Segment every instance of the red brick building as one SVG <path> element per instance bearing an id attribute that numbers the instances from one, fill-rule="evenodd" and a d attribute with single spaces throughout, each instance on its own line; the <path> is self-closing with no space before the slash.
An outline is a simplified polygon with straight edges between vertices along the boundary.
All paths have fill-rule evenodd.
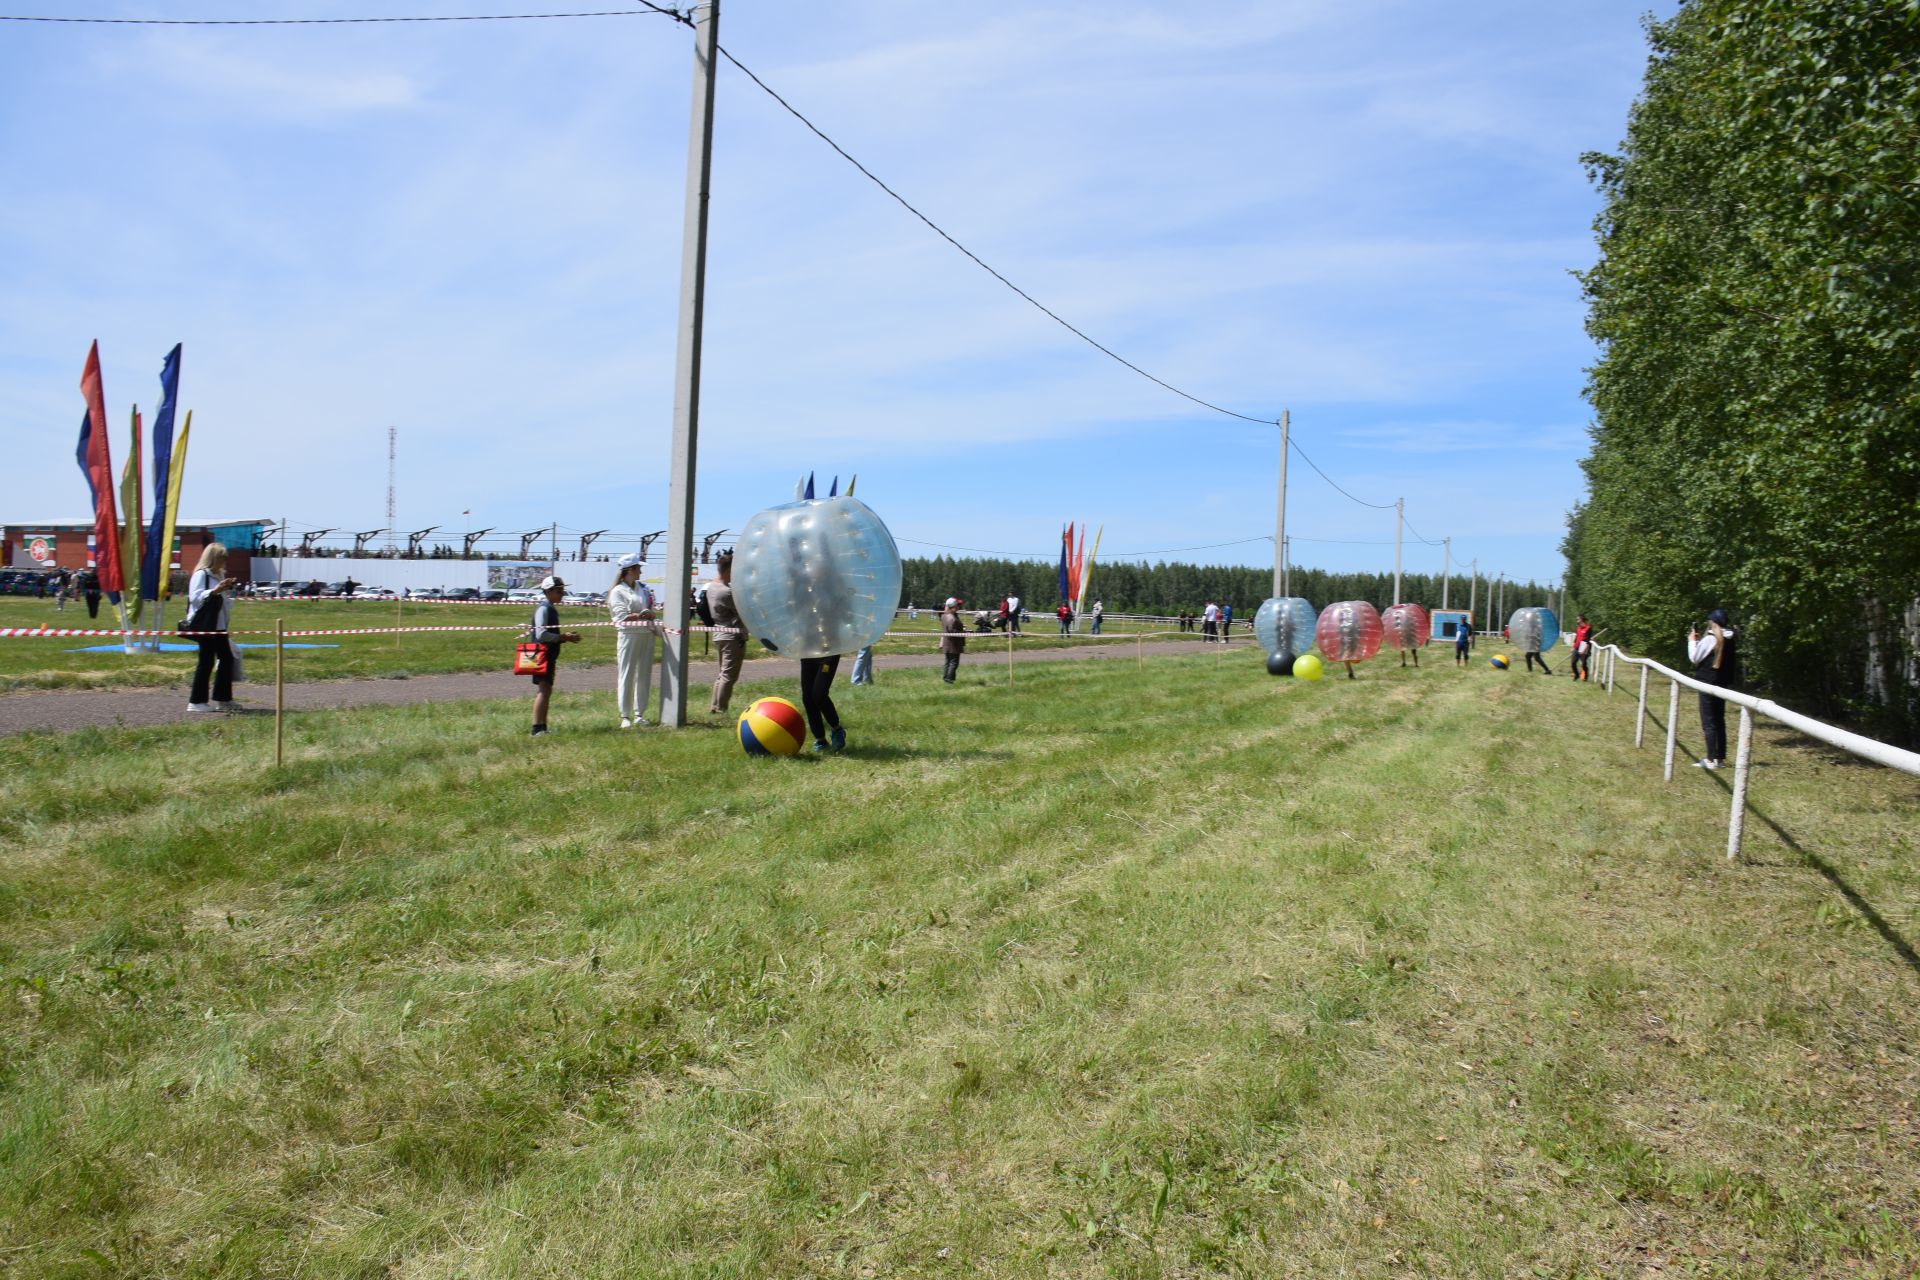
<path id="1" fill-rule="evenodd" d="M 95 563 L 92 544 L 94 523 L 90 518 L 33 522 L 9 521 L 0 525 L 0 567 L 81 570 Z M 267 530 L 276 524 L 270 520 L 241 520 L 206 522 L 181 520 L 176 523 L 175 544 L 169 567 L 190 573 L 208 542 L 220 541 L 230 549 L 228 572 L 243 581 L 249 579 L 251 555 L 261 547 Z"/>

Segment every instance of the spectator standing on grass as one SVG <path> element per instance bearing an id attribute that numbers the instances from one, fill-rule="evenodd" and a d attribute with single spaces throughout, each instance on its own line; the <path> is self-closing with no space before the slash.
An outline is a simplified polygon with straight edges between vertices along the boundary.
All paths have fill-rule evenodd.
<path id="1" fill-rule="evenodd" d="M 607 596 L 609 616 L 616 625 L 617 649 L 617 699 L 621 729 L 648 725 L 645 714 L 650 698 L 656 647 L 656 630 L 650 625 L 655 617 L 655 602 L 652 592 L 640 579 L 645 565 L 636 552 L 620 556 L 616 579 Z"/>
<path id="2" fill-rule="evenodd" d="M 1091 615 L 1091 624 L 1090 633 L 1094 635 L 1102 634 L 1102 627 L 1104 611 L 1102 602 L 1097 598 L 1094 603 Z"/>
<path id="3" fill-rule="evenodd" d="M 1571 674 L 1574 680 L 1590 679 L 1590 654 L 1593 629 L 1585 615 L 1578 615 L 1572 643 Z"/>
<path id="4" fill-rule="evenodd" d="M 1012 633 L 1019 634 L 1024 619 L 1021 610 L 1021 600 L 1019 596 L 1009 594 L 1008 601 L 1009 625 Z"/>
<path id="5" fill-rule="evenodd" d="M 213 542 L 206 546 L 188 585 L 188 615 L 180 630 L 191 633 L 199 651 L 191 687 L 188 712 L 239 711 L 240 705 L 232 699 L 232 686 L 238 678 L 238 659 L 229 639 L 230 599 L 227 593 L 237 580 L 224 574 L 228 552 L 224 544 Z"/>
<path id="6" fill-rule="evenodd" d="M 582 637 L 577 633 L 560 631 L 558 606 L 565 593 L 565 582 L 557 576 L 547 576 L 538 586 L 546 598 L 535 610 L 529 629 L 529 642 L 542 644 L 546 648 L 547 670 L 545 674 L 531 677 L 535 690 L 531 736 L 542 736 L 548 734 L 547 718 L 550 700 L 557 675 L 561 648 L 564 643 L 578 643 Z"/>
<path id="7" fill-rule="evenodd" d="M 1703 635 L 1697 627 L 1689 629 L 1688 654 L 1694 665 L 1695 680 L 1724 689 L 1738 688 L 1741 678 L 1736 631 L 1731 627 L 1725 610 L 1715 608 L 1707 613 L 1707 631 Z M 1721 697 L 1705 692 L 1699 694 L 1700 719 L 1705 742 L 1703 757 L 1695 766 L 1714 770 L 1724 765 L 1726 747 L 1725 702 Z"/>
<path id="8" fill-rule="evenodd" d="M 1230 604 L 1222 604 L 1221 609 L 1221 636 L 1223 643 L 1230 634 L 1233 617 L 1233 611 Z"/>
<path id="9" fill-rule="evenodd" d="M 1469 654 L 1473 639 L 1473 631 L 1470 620 L 1464 618 L 1457 626 L 1454 639 L 1456 666 L 1465 665 L 1469 662 Z"/>
<path id="10" fill-rule="evenodd" d="M 1070 635 L 1074 616 L 1071 608 L 1067 603 L 1063 602 L 1057 606 L 1056 612 L 1059 623 L 1059 635 L 1063 637 Z"/>
<path id="11" fill-rule="evenodd" d="M 80 586 L 85 598 L 90 618 L 97 618 L 101 595 L 97 571 L 90 567 L 80 574 Z"/>
<path id="12" fill-rule="evenodd" d="M 966 647 L 965 630 L 959 610 L 959 600 L 950 596 L 940 617 L 941 640 L 940 650 L 943 655 L 943 682 L 950 684 L 955 682 L 960 659 Z"/>
<path id="13" fill-rule="evenodd" d="M 66 570 L 60 569 L 55 571 L 55 589 L 56 611 L 64 611 L 69 591 L 69 577 Z"/>
<path id="14" fill-rule="evenodd" d="M 1218 638 L 1218 627 L 1220 615 L 1219 606 L 1210 600 L 1204 607 L 1202 614 L 1202 627 L 1203 641 L 1210 642 Z"/>
<path id="15" fill-rule="evenodd" d="M 744 628 L 734 604 L 730 581 L 733 556 L 732 551 L 724 551 L 716 559 L 717 578 L 707 585 L 705 596 L 713 626 L 728 629 L 714 633 L 714 646 L 718 667 L 712 688 L 711 714 L 727 713 L 732 689 L 739 677 L 744 656 L 746 639 Z"/>

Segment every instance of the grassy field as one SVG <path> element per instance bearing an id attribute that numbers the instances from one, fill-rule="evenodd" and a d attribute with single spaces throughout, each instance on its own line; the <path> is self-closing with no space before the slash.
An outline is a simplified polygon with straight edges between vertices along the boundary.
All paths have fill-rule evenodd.
<path id="1" fill-rule="evenodd" d="M 1747 863 L 1723 861 L 1727 777 L 1689 769 L 1663 787 L 1656 748 L 1631 748 L 1631 697 L 1520 673 L 1370 665 L 1359 682 L 1271 680 L 1251 654 L 1026 667 L 1012 689 L 977 665 L 952 689 L 918 669 L 839 695 L 851 742 L 840 758 L 746 760 L 722 728 L 622 734 L 604 729 L 605 698 L 558 699 L 551 740 L 525 739 L 523 702 L 302 715 L 283 771 L 262 769 L 272 724 L 259 718 L 0 741 L 0 1275 L 13 1276 L 1900 1276 L 1920 1265 L 1919 787 L 1761 729 Z"/>
<path id="2" fill-rule="evenodd" d="M 339 647 L 287 651 L 288 681 L 348 678 L 401 678 L 414 675 L 502 670 L 511 662 L 512 630 L 325 637 L 293 641 Z M 0 640 L 0 692 L 46 689 L 146 687 L 183 684 L 192 676 L 193 653 L 74 652 L 111 641 L 88 638 L 14 639 Z M 232 629 L 265 633 L 236 637 L 237 642 L 271 644 L 275 619 L 284 619 L 288 630 L 429 626 L 524 627 L 532 613 L 529 606 L 297 600 L 235 602 Z M 83 604 L 70 603 L 64 612 L 56 612 L 53 601 L 0 596 L 0 627 L 115 628 L 118 623 L 104 603 L 99 618 L 89 621 Z M 893 630 L 926 634 L 889 639 L 876 646 L 877 653 L 929 653 L 936 650 L 937 612 L 922 611 L 917 620 L 897 619 Z M 583 643 L 568 650 L 568 664 L 612 663 L 615 643 L 611 628 L 588 628 Z M 1058 640 L 1053 620 L 1036 618 L 1018 644 L 1023 651 L 1083 642 Z M 603 608 L 569 606 L 561 611 L 564 624 L 607 621 Z M 271 648 L 246 654 L 256 662 L 271 661 Z M 182 608 L 177 601 L 170 607 L 171 625 L 178 625 Z M 1004 636 L 982 637 L 975 644 L 1005 643 Z M 1128 624 L 1116 622 L 1108 632 L 1121 635 Z M 703 653 L 704 640 L 695 639 L 694 654 Z M 749 657 L 765 652 L 755 643 Z"/>

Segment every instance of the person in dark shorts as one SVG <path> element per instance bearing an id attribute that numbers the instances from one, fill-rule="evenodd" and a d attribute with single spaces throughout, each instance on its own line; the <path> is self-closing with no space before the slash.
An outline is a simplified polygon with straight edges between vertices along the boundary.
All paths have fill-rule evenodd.
<path id="1" fill-rule="evenodd" d="M 1454 639 L 1456 665 L 1466 665 L 1470 662 L 1469 654 L 1473 639 L 1473 631 L 1470 619 L 1463 619 L 1457 625 Z"/>
<path id="2" fill-rule="evenodd" d="M 545 674 L 531 677 L 535 690 L 531 736 L 548 735 L 547 716 L 563 643 L 578 643 L 582 637 L 576 632 L 562 632 L 559 627 L 558 605 L 564 595 L 565 583 L 556 576 L 548 576 L 538 585 L 546 599 L 536 608 L 529 630 L 529 641 L 545 646 L 547 652 L 548 668 Z"/>

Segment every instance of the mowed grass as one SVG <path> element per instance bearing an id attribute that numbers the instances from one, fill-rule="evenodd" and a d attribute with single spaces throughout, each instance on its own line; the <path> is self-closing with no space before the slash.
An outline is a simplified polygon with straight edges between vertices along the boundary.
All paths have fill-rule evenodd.
<path id="1" fill-rule="evenodd" d="M 237 643 L 269 646 L 242 652 L 255 680 L 271 674 L 275 620 L 283 620 L 287 631 L 409 627 L 488 628 L 484 630 L 422 631 L 399 635 L 292 637 L 288 643 L 338 646 L 286 651 L 288 681 L 352 678 L 404 678 L 417 675 L 502 671 L 511 665 L 512 647 L 531 618 L 532 606 L 301 599 L 235 601 L 231 623 Z M 0 638 L 0 692 L 186 685 L 194 669 L 194 652 L 76 652 L 115 641 L 102 638 Z M 119 618 L 103 601 L 98 619 L 89 619 L 83 602 L 72 601 L 60 612 L 51 598 L 0 597 L 0 627 L 116 629 Z M 614 662 L 615 638 L 611 628 L 582 626 L 610 621 L 604 607 L 566 606 L 561 611 L 563 625 L 582 628 L 583 641 L 567 651 L 568 665 L 600 665 Z M 875 647 L 878 654 L 937 652 L 938 611 L 921 610 L 917 619 L 897 618 L 891 630 L 910 634 L 889 637 Z M 1076 624 L 1076 638 L 1058 638 L 1056 620 L 1036 616 L 1017 643 L 1021 651 L 1085 643 L 1085 624 Z M 1159 631 L 1161 625 L 1115 621 L 1106 628 L 1108 635 L 1134 634 L 1128 628 Z M 1005 650 L 1005 635 L 975 636 L 971 647 Z M 169 602 L 165 629 L 176 629 L 185 611 L 182 600 Z M 705 657 L 709 641 L 696 635 L 691 653 Z M 1199 640 L 1199 634 L 1168 633 L 1161 638 Z M 767 654 L 757 642 L 749 645 L 750 658 Z M 154 615 L 149 611 L 139 626 L 154 630 Z"/>
<path id="2" fill-rule="evenodd" d="M 1920 1258 L 1920 958 L 1920 786 L 1760 730 L 1747 862 L 1723 860 L 1727 777 L 1690 769 L 1663 786 L 1656 747 L 1631 748 L 1632 695 L 1512 672 L 1369 664 L 1357 682 L 1272 680 L 1249 653 L 1121 662 L 966 668 L 956 688 L 919 669 L 837 692 L 851 742 L 840 758 L 747 760 L 722 726 L 619 734 L 606 696 L 559 698 L 550 740 L 527 740 L 523 702 L 308 714 L 291 722 L 287 768 L 269 769 L 271 722 L 253 719 L 0 740 L 0 1270 L 11 1276 L 1716 1276 L 1909 1275 Z"/>

